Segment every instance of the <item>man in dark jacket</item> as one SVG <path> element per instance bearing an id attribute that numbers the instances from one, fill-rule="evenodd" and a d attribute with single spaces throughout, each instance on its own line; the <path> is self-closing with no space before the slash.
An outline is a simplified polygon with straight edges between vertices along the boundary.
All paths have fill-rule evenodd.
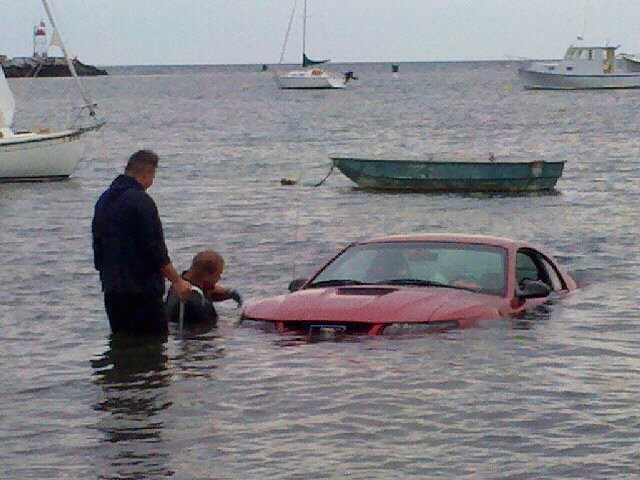
<path id="1" fill-rule="evenodd" d="M 213 327 L 217 326 L 218 316 L 212 302 L 218 302 L 231 299 L 237 303 L 238 307 L 242 306 L 243 300 L 241 294 L 235 289 L 223 286 L 218 284 L 224 269 L 224 260 L 220 254 L 212 250 L 205 250 L 197 253 L 194 257 L 190 269 L 183 272 L 182 277 L 190 282 L 194 287 L 187 301 L 181 306 L 181 302 L 173 288 L 169 289 L 166 301 L 167 314 L 170 322 L 176 322 L 182 325 L 192 326 L 197 325 Z"/>
<path id="2" fill-rule="evenodd" d="M 131 156 L 123 174 L 118 176 L 100 197 L 96 204 L 92 225 L 94 260 L 94 266 L 99 272 L 104 296 L 105 306 L 112 332 L 165 334 L 168 329 L 163 303 L 163 297 L 165 288 L 164 279 L 168 279 L 179 298 L 186 300 L 191 290 L 191 284 L 180 276 L 171 263 L 165 242 L 162 226 L 155 203 L 145 191 L 152 185 L 158 164 L 158 156 L 150 150 L 141 150 Z"/>

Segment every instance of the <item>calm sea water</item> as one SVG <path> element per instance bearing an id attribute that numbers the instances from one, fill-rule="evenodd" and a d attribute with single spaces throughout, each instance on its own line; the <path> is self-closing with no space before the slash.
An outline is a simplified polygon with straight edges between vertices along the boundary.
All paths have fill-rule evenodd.
<path id="1" fill-rule="evenodd" d="M 155 479 L 159 478 L 218 479 L 635 479 L 640 477 L 640 321 L 636 304 L 639 290 L 640 91 L 594 92 L 525 92 L 518 86 L 515 63 L 453 63 L 449 64 L 402 64 L 396 76 L 387 65 L 349 65 L 361 79 L 342 91 L 300 92 L 277 90 L 270 75 L 255 66 L 115 69 L 107 78 L 84 79 L 84 84 L 110 123 L 84 141 L 85 158 L 69 182 L 0 185 L 0 283 L 0 477 L 6 479 Z M 556 255 L 582 286 L 578 294 L 518 321 L 493 321 L 480 328 L 436 334 L 404 333 L 317 344 L 236 324 L 240 310 L 222 303 L 220 328 L 182 339 L 172 335 L 165 344 L 111 342 L 90 247 L 90 222 L 96 198 L 138 148 L 152 148 L 161 155 L 161 169 L 150 192 L 160 208 L 174 265 L 183 269 L 198 249 L 215 247 L 227 260 L 223 282 L 239 288 L 248 299 L 284 292 L 290 279 L 306 275 L 348 241 L 380 233 L 427 232 L 468 232 L 505 235 L 539 243 Z M 541 155 L 568 161 L 555 194 L 517 196 L 384 194 L 361 191 L 335 171 L 320 188 L 312 186 L 328 173 L 330 153 L 412 157 L 439 153 Z M 67 98 L 76 98 L 69 79 L 10 80 L 18 100 L 17 128 L 63 124 L 69 114 Z M 282 177 L 299 182 L 281 187 Z"/>

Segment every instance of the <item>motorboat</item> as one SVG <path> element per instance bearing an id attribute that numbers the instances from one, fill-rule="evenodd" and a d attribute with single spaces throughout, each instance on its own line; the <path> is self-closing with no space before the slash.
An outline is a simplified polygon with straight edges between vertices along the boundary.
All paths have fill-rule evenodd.
<path id="1" fill-rule="evenodd" d="M 625 57 L 616 56 L 616 51 L 620 46 L 575 46 L 571 45 L 567 50 L 562 60 L 530 61 L 518 69 L 518 74 L 525 89 L 613 89 L 640 88 L 640 69 L 637 63 Z"/>

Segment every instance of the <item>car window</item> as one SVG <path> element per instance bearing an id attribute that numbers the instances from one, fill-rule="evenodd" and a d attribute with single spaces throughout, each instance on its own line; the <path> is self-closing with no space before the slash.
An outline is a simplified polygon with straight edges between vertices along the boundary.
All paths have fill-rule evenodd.
<path id="1" fill-rule="evenodd" d="M 327 266 L 312 280 L 311 284 L 333 280 L 352 280 L 365 283 L 382 283 L 386 281 L 408 280 L 419 282 L 429 282 L 501 295 L 505 293 L 506 283 L 506 251 L 500 247 L 453 242 L 389 242 L 356 245 L 346 250 Z"/>
<path id="2" fill-rule="evenodd" d="M 326 268 L 315 281 L 321 281 L 331 279 L 349 279 L 359 281 L 364 281 L 367 272 L 371 269 L 374 262 L 375 253 L 370 250 L 362 249 L 349 249 L 343 253 Z"/>
<path id="3" fill-rule="evenodd" d="M 566 288 L 559 274 L 554 266 L 544 257 L 540 255 L 540 261 L 544 269 L 549 283 L 554 291 L 558 291 L 563 290 Z"/>
<path id="4" fill-rule="evenodd" d="M 535 263 L 529 252 L 521 250 L 516 254 L 516 283 L 518 284 L 526 279 L 531 280 L 540 280 L 538 268 Z"/>
<path id="5" fill-rule="evenodd" d="M 558 271 L 551 263 L 548 259 L 538 252 L 528 249 L 520 249 L 516 255 L 516 287 L 523 279 L 538 280 L 545 282 L 552 290 L 557 291 L 562 290 L 566 288 Z"/>

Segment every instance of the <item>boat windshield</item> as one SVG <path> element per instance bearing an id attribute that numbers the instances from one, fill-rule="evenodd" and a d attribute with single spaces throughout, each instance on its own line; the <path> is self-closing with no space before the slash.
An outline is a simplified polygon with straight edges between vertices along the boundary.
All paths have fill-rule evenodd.
<path id="1" fill-rule="evenodd" d="M 507 265 L 507 253 L 505 249 L 496 246 L 455 242 L 414 241 L 357 244 L 347 249 L 331 262 L 309 283 L 308 287 L 328 286 L 339 280 L 341 285 L 374 284 L 383 284 L 423 286 L 438 286 L 464 289 L 504 296 L 506 291 Z"/>
<path id="2" fill-rule="evenodd" d="M 608 56 L 608 52 L 611 51 L 611 56 L 616 49 L 612 47 L 570 47 L 567 51 L 565 55 L 565 59 L 570 60 L 605 60 Z"/>

